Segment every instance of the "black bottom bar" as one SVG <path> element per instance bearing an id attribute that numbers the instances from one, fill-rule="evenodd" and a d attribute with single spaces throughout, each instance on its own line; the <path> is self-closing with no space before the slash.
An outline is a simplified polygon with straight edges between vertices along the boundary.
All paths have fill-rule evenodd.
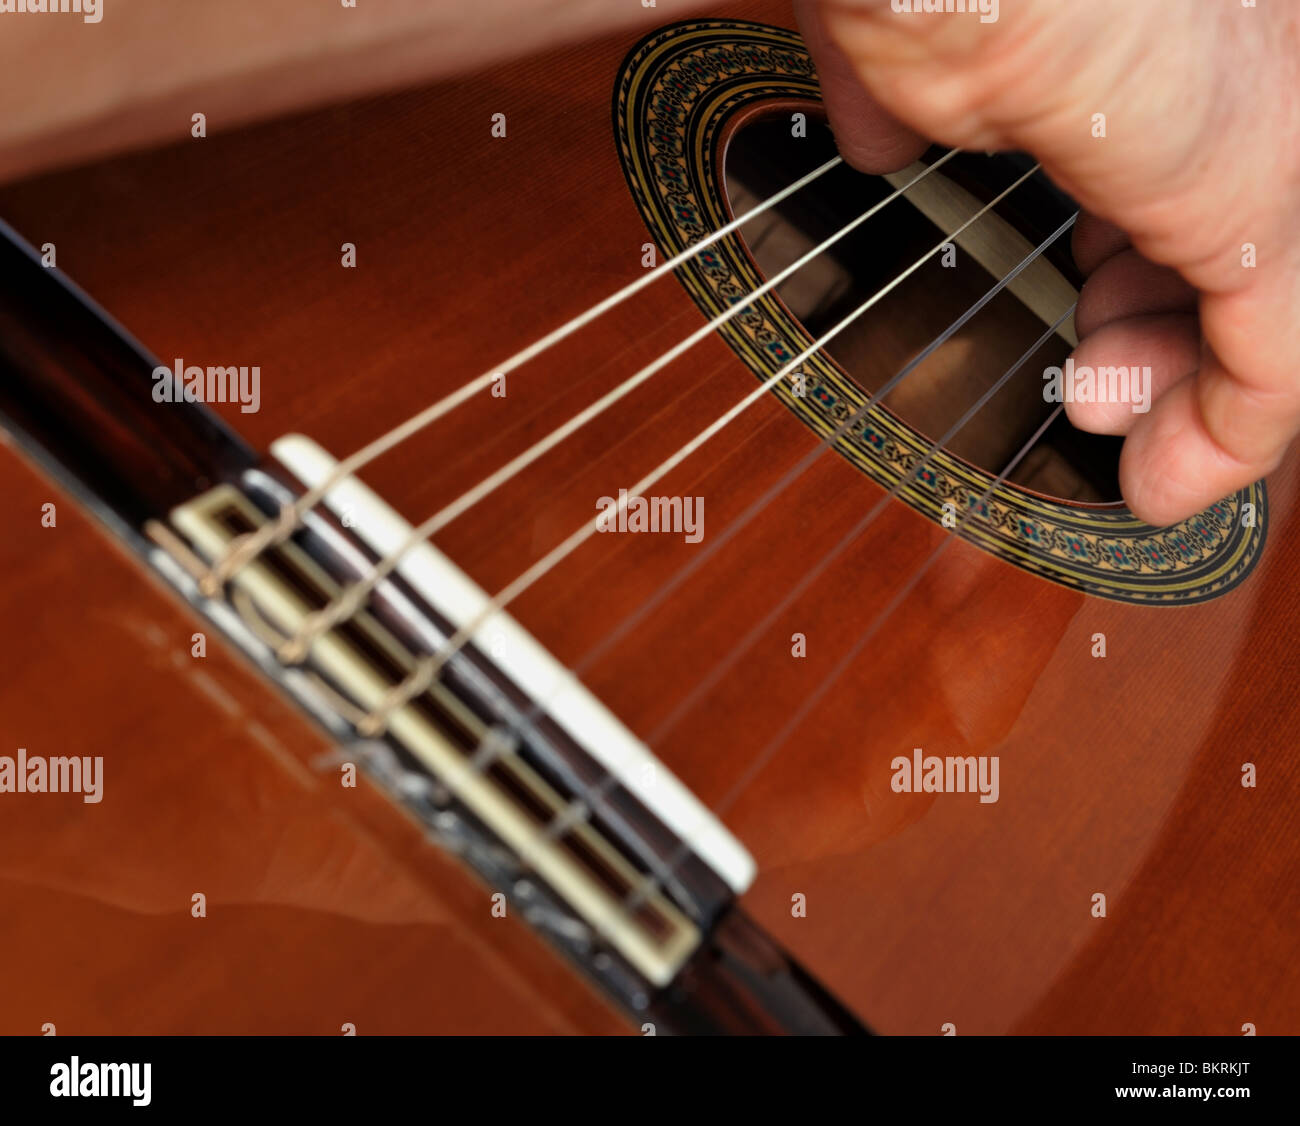
<path id="1" fill-rule="evenodd" d="M 634 1037 L 586 1041 L 579 1046 L 564 1039 L 385 1038 L 360 1036 L 330 1038 L 10 1038 L 0 1053 L 0 1083 L 6 1121 L 32 1121 L 52 1111 L 156 1113 L 170 1120 L 199 1107 L 205 1114 L 291 1106 L 296 1120 L 318 1111 L 337 1123 L 349 1112 L 379 1113 L 421 1107 L 431 1112 L 466 1104 L 521 1110 L 578 1097 L 586 1108 L 602 1107 L 615 1114 L 640 1105 L 660 1117 L 704 1093 L 729 1119 L 757 1100 L 767 1121 L 788 1108 L 802 1111 L 797 1121 L 866 1120 L 879 1110 L 935 1122 L 937 1114 L 985 1119 L 991 1110 L 1102 1111 L 1133 1105 L 1146 1117 L 1202 1107 L 1226 1121 L 1277 1120 L 1276 1110 L 1294 1106 L 1298 1041 L 1286 1038 L 974 1038 L 715 1040 L 704 1046 L 688 1038 Z M 127 1093 L 91 1095 L 107 1074 L 101 1064 L 136 1065 L 107 1072 Z M 68 1092 L 75 1064 L 77 1095 Z M 509 1075 L 509 1094 L 497 1085 Z"/>

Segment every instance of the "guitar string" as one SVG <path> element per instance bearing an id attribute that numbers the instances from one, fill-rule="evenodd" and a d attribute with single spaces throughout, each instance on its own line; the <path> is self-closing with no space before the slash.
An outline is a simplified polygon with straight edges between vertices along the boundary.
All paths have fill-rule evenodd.
<path id="1" fill-rule="evenodd" d="M 818 446 L 747 508 L 662 586 L 577 660 L 570 671 L 576 677 L 582 675 L 702 567 L 769 504 L 805 472 L 827 448 L 835 444 L 875 406 L 883 400 L 897 385 L 946 342 L 1074 225 L 1078 216 L 1077 212 L 1001 279 L 972 306 L 914 357 L 897 373 L 821 441 Z M 1063 318 L 1053 326 L 1052 332 L 1065 322 Z M 904 482 L 898 482 L 891 490 L 900 488 Z M 940 440 L 941 444 L 950 438 L 951 434 Z"/>
<path id="2" fill-rule="evenodd" d="M 728 667 L 749 647 L 766 626 L 798 598 L 852 541 L 861 535 L 882 510 L 989 401 L 1055 333 L 1075 310 L 1072 303 L 1021 357 L 929 448 L 921 459 L 836 546 L 772 612 L 734 648 L 726 663 Z M 879 402 L 900 382 L 971 319 L 1075 224 L 1076 212 L 900 370 L 861 410 Z M 608 797 L 620 782 L 618 776 L 606 770 L 593 782 L 587 784 L 542 829 L 546 839 L 558 839 L 576 825 L 587 821 L 594 810 L 613 812 Z M 703 555 L 697 556 L 627 618 L 602 642 L 589 651 L 568 673 L 576 679 L 586 665 L 600 656 L 610 638 L 627 632 L 723 545 L 715 538 Z M 787 475 L 724 530 L 722 540 L 731 539 L 754 515 L 802 474 L 809 465 L 861 416 L 855 413 Z M 660 886 L 681 897 L 695 918 L 699 913 L 665 857 L 642 852 L 642 858 Z M 480 769 L 487 766 L 507 745 L 496 730 L 473 755 L 473 764 Z M 514 727 L 515 731 L 533 722 L 548 710 L 547 706 L 535 701 Z M 669 725 L 665 725 L 646 742 L 658 741 Z M 727 667 L 714 670 L 720 678 Z"/>
<path id="3" fill-rule="evenodd" d="M 975 416 L 1056 333 L 1075 310 L 1073 302 L 1016 362 L 989 387 L 951 427 L 927 449 L 922 459 L 897 480 L 862 519 L 766 614 L 696 686 L 645 739 L 646 745 L 655 746 L 708 693 L 763 634 L 876 519 L 892 499 L 913 482 L 938 452 Z M 590 649 L 568 671 L 574 679 L 634 627 L 705 564 L 779 494 L 789 487 L 838 437 L 832 434 L 723 530 L 702 555 L 697 555 Z M 620 777 L 607 770 L 570 802 L 562 817 L 568 820 L 585 817 L 593 806 L 606 806 L 606 798 L 620 783 Z M 980 309 L 1018 273 L 1075 223 L 1075 214 L 1025 261 L 977 304 Z M 948 338 L 971 317 L 969 310 L 899 373 L 909 372 L 943 340 Z M 520 721 L 520 726 L 534 722 L 550 708 L 536 702 Z M 879 403 L 889 391 L 885 388 L 865 406 Z M 853 417 L 841 424 L 840 433 L 845 432 L 854 421 Z"/>
<path id="4" fill-rule="evenodd" d="M 942 554 L 959 538 L 968 521 L 985 506 L 989 498 L 1005 481 L 1063 412 L 1065 404 L 1058 404 L 994 480 L 973 503 L 951 534 L 933 550 L 826 676 L 758 753 L 742 775 L 712 808 L 716 816 L 723 815 L 769 762 L 854 660 L 888 618 L 899 608 Z M 645 877 L 635 891 L 624 899 L 624 911 L 634 911 L 662 885 L 660 876 L 652 874 Z M 692 854 L 694 841 L 688 836 L 667 860 L 667 868 L 672 873 Z"/>
<path id="5" fill-rule="evenodd" d="M 433 654 L 422 658 L 404 680 L 391 688 L 366 718 L 362 735 L 375 736 L 386 728 L 388 715 L 428 689 L 444 664 L 469 641 L 483 624 L 552 570 L 559 563 L 601 529 L 601 524 L 618 518 L 632 498 L 642 494 L 756 402 L 765 397 L 766 393 L 909 277 L 1038 171 L 1037 163 L 1012 184 L 821 337 L 637 483 L 625 494 L 621 494 L 614 513 L 606 512 L 585 523 L 559 545 L 499 591 L 469 622 L 462 626 Z"/>
<path id="6" fill-rule="evenodd" d="M 658 746 L 680 721 L 716 687 L 735 664 L 781 615 L 798 600 L 838 557 L 871 525 L 892 499 L 914 480 L 930 463 L 934 456 L 1051 338 L 1075 309 L 1078 303 L 1073 303 L 991 387 L 971 406 L 961 419 L 930 447 L 920 462 L 894 485 L 872 508 L 811 570 L 804 573 L 794 587 L 757 623 L 732 648 L 647 736 L 645 741 L 648 746 Z"/>
<path id="7" fill-rule="evenodd" d="M 753 292 L 727 308 L 683 340 L 418 525 L 362 579 L 351 584 L 328 603 L 305 617 L 293 635 L 281 646 L 277 656 L 284 664 L 304 661 L 314 640 L 361 611 L 369 595 L 399 564 L 410 551 L 433 536 L 615 404 L 625 398 L 697 344 L 707 338 L 808 263 L 819 257 L 957 154 L 952 149 L 929 167 L 801 256 Z"/>
<path id="8" fill-rule="evenodd" d="M 568 672 L 575 681 L 697 572 L 778 496 L 803 475 L 813 463 L 905 379 L 1075 225 L 1079 212 L 1075 212 L 1020 262 L 841 423 L 768 490 L 755 500 L 697 555 L 673 575 L 579 658 Z M 834 560 L 929 463 L 933 458 L 1055 333 L 1076 309 L 1073 302 L 1015 363 L 964 414 L 947 432 L 929 446 L 921 460 L 896 482 L 857 525 L 816 565 L 769 615 L 751 631 L 684 701 L 644 740 L 653 747 L 725 673 L 769 624 L 796 600 Z M 565 818 L 582 817 L 594 805 L 604 805 L 606 796 L 619 784 L 618 775 L 605 771 L 569 804 Z M 519 723 L 528 725 L 549 712 L 552 701 L 534 702 Z"/>
<path id="9" fill-rule="evenodd" d="M 834 561 L 863 534 L 893 499 L 922 472 L 939 450 L 946 446 L 1048 341 L 1074 312 L 1078 304 L 1074 301 L 988 389 L 979 397 L 949 429 L 929 446 L 921 460 L 896 482 L 852 529 L 745 635 L 654 731 L 644 741 L 654 747 L 706 695 L 776 620 L 806 592 Z M 595 783 L 587 784 L 580 795 L 571 799 L 546 827 L 543 835 L 554 840 L 578 823 L 587 821 L 594 809 L 609 809 L 608 797 L 621 781 L 615 774 L 605 769 Z M 662 886 L 675 894 L 681 883 L 675 879 L 676 868 L 691 851 L 689 846 L 680 858 L 676 850 L 666 859 L 653 855 L 647 859 L 648 874 L 655 882 L 633 889 L 631 907 Z M 838 439 L 831 436 L 726 529 L 729 539 Z M 1077 212 L 972 308 L 977 311 L 1062 235 L 1077 220 Z M 660 600 L 660 595 L 706 563 L 709 552 L 694 559 L 621 623 L 641 617 Z M 914 370 L 918 363 L 971 318 L 970 309 L 902 370 Z M 520 726 L 533 722 L 548 709 L 535 704 L 520 722 Z M 569 673 L 576 678 L 582 665 L 603 642 L 582 658 Z M 882 391 L 869 402 L 877 404 L 886 392 Z"/>
<path id="10" fill-rule="evenodd" d="M 462 405 L 496 381 L 540 355 L 616 307 L 752 219 L 758 217 L 842 163 L 842 158 L 837 155 L 728 223 L 507 359 L 504 363 L 470 381 L 340 461 L 325 479 L 282 510 L 277 519 L 233 540 L 211 566 L 199 585 L 207 597 L 215 597 L 233 576 L 267 550 L 284 542 L 297 528 L 306 512 L 316 506 L 333 486 Z"/>

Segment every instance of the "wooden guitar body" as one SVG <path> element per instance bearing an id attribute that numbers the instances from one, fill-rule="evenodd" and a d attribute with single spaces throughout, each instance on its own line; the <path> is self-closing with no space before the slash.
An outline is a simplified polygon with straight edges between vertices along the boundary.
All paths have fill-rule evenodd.
<path id="1" fill-rule="evenodd" d="M 597 695 L 746 847 L 758 870 L 739 907 L 863 1023 L 882 1033 L 1233 1033 L 1300 1033 L 1300 985 L 1290 955 L 1300 923 L 1297 462 L 1291 457 L 1265 485 L 1172 532 L 1140 532 L 1120 507 L 1061 500 L 994 479 L 1014 447 L 985 467 L 945 454 L 932 487 L 890 497 L 860 535 L 817 567 L 892 488 L 884 454 L 829 447 L 685 580 L 582 669 L 585 658 L 823 443 L 839 379 L 879 385 L 930 337 L 905 321 L 932 286 L 901 291 L 861 362 L 816 367 L 812 399 L 768 393 L 649 490 L 656 496 L 703 498 L 704 534 L 597 534 L 510 605 L 515 618 Z M 519 910 L 495 913 L 492 893 L 369 783 L 345 788 L 323 732 L 12 443 L 0 455 L 3 754 L 103 756 L 104 796 L 0 794 L 0 948 L 10 969 L 0 1032 L 175 1033 L 620 1033 L 641 1027 L 537 938 Z M 693 107 L 680 166 L 712 185 L 744 114 L 811 112 L 797 50 L 763 32 L 735 73 L 673 86 L 673 37 L 646 40 L 666 55 L 637 64 L 627 35 L 423 89 L 197 139 L 0 189 L 0 215 L 34 246 L 57 246 L 58 266 L 162 362 L 259 366 L 260 409 L 209 405 L 261 457 L 284 434 L 306 434 L 339 459 L 636 278 L 649 243 L 663 262 L 684 235 L 638 154 L 663 151 L 649 133 L 674 105 Z M 500 590 L 749 393 L 774 370 L 716 332 L 437 534 L 435 543 L 487 592 Z M 658 281 L 565 341 L 360 472 L 373 490 L 416 525 L 696 330 L 715 312 L 704 266 Z M 899 764 L 923 756 L 998 759 L 998 793 L 898 792 Z M 1019 307 L 952 342 L 947 367 L 987 345 L 1000 369 L 1044 327 Z M 937 433 L 898 406 L 899 429 L 880 436 L 899 458 Z M 728 17 L 788 27 L 784 5 L 754 2 Z M 963 518 L 987 486 L 994 492 L 965 533 L 942 522 L 945 501 Z M 685 26 L 701 51 L 735 33 L 716 21 Z M 813 571 L 816 575 L 737 657 L 732 652 Z M 983 387 L 943 400 L 954 418 Z"/>

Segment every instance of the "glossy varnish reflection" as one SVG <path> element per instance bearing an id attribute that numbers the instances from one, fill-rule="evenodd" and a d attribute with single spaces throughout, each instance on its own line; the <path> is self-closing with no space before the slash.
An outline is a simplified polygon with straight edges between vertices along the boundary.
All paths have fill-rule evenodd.
<path id="1" fill-rule="evenodd" d="M 1220 600 L 1176 610 L 1092 600 L 956 542 L 749 786 L 730 802 L 733 782 L 947 533 L 895 504 L 653 749 L 732 827 L 760 864 L 745 907 L 861 1017 L 883 1032 L 1170 1032 L 1300 1032 L 1300 984 L 1288 967 L 1299 919 L 1294 629 L 1296 463 L 1271 479 L 1269 547 L 1251 580 Z M 27 968 L 0 1010 L 1 1031 L 299 1031 L 610 1031 L 629 1027 L 516 921 L 491 919 L 487 893 L 367 788 L 346 791 L 310 765 L 323 748 L 313 728 L 217 644 L 201 665 L 188 654 L 196 624 L 48 485 L 6 453 L 0 588 L 7 634 L 0 699 L 6 747 L 105 756 L 105 802 L 2 797 L 5 960 Z M 297 430 L 342 456 L 636 277 L 646 233 L 624 184 L 609 126 L 609 98 L 627 39 L 500 67 L 483 76 L 226 135 L 221 134 L 0 191 L 0 213 L 34 243 L 55 242 L 61 266 L 165 361 L 261 366 L 261 411 L 216 408 L 256 449 Z M 587 672 L 588 683 L 639 735 L 648 736 L 759 617 L 877 501 L 881 491 L 840 458 L 827 455 L 661 608 Z M 489 591 L 499 589 L 748 392 L 754 377 L 711 338 L 440 534 L 439 545 Z M 506 398 L 481 397 L 365 471 L 365 480 L 416 523 L 700 326 L 699 310 L 669 278 L 509 379 Z M 700 550 L 675 536 L 597 536 L 514 606 L 517 617 L 571 665 Z M 763 401 L 655 487 L 656 494 L 705 497 L 705 545 L 816 443 L 778 403 Z M 1001 800 L 891 792 L 890 760 L 913 751 L 1000 756 Z M 784 7 L 756 3 L 739 14 L 785 23 Z M 39 526 L 44 501 L 60 503 L 57 529 Z M 356 243 L 358 269 L 340 268 L 342 243 Z M 1240 786 L 1242 763 L 1257 764 L 1258 788 Z M 208 918 L 191 918 L 193 893 L 207 895 Z M 509 119 L 505 140 L 488 132 L 496 112 Z M 791 658 L 793 633 L 807 636 L 807 657 Z M 1093 658 L 1094 634 L 1106 634 L 1107 657 Z"/>

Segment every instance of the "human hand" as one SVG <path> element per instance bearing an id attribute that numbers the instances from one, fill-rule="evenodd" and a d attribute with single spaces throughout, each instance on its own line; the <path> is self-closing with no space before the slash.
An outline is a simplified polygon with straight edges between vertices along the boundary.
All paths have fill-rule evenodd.
<path id="1" fill-rule="evenodd" d="M 1085 431 L 1127 435 L 1119 467 L 1123 495 L 1136 515 L 1158 526 L 1173 523 L 1267 474 L 1278 464 L 1300 427 L 1300 150 L 1294 141 L 1300 96 L 1300 12 L 1282 5 L 1191 4 L 1178 0 L 1002 0 L 994 22 L 982 22 L 978 13 L 897 13 L 888 0 L 795 0 L 800 24 L 819 69 L 831 125 L 847 162 L 872 173 L 899 168 L 924 151 L 927 138 L 970 150 L 1023 149 L 1035 154 L 1055 181 L 1086 209 L 1075 230 L 1075 257 L 1088 278 L 1077 311 L 1077 365 L 1150 365 L 1152 409 L 1137 414 L 1128 403 L 1069 403 L 1069 418 Z M 1094 114 L 1105 114 L 1105 137 L 1096 136 Z"/>

